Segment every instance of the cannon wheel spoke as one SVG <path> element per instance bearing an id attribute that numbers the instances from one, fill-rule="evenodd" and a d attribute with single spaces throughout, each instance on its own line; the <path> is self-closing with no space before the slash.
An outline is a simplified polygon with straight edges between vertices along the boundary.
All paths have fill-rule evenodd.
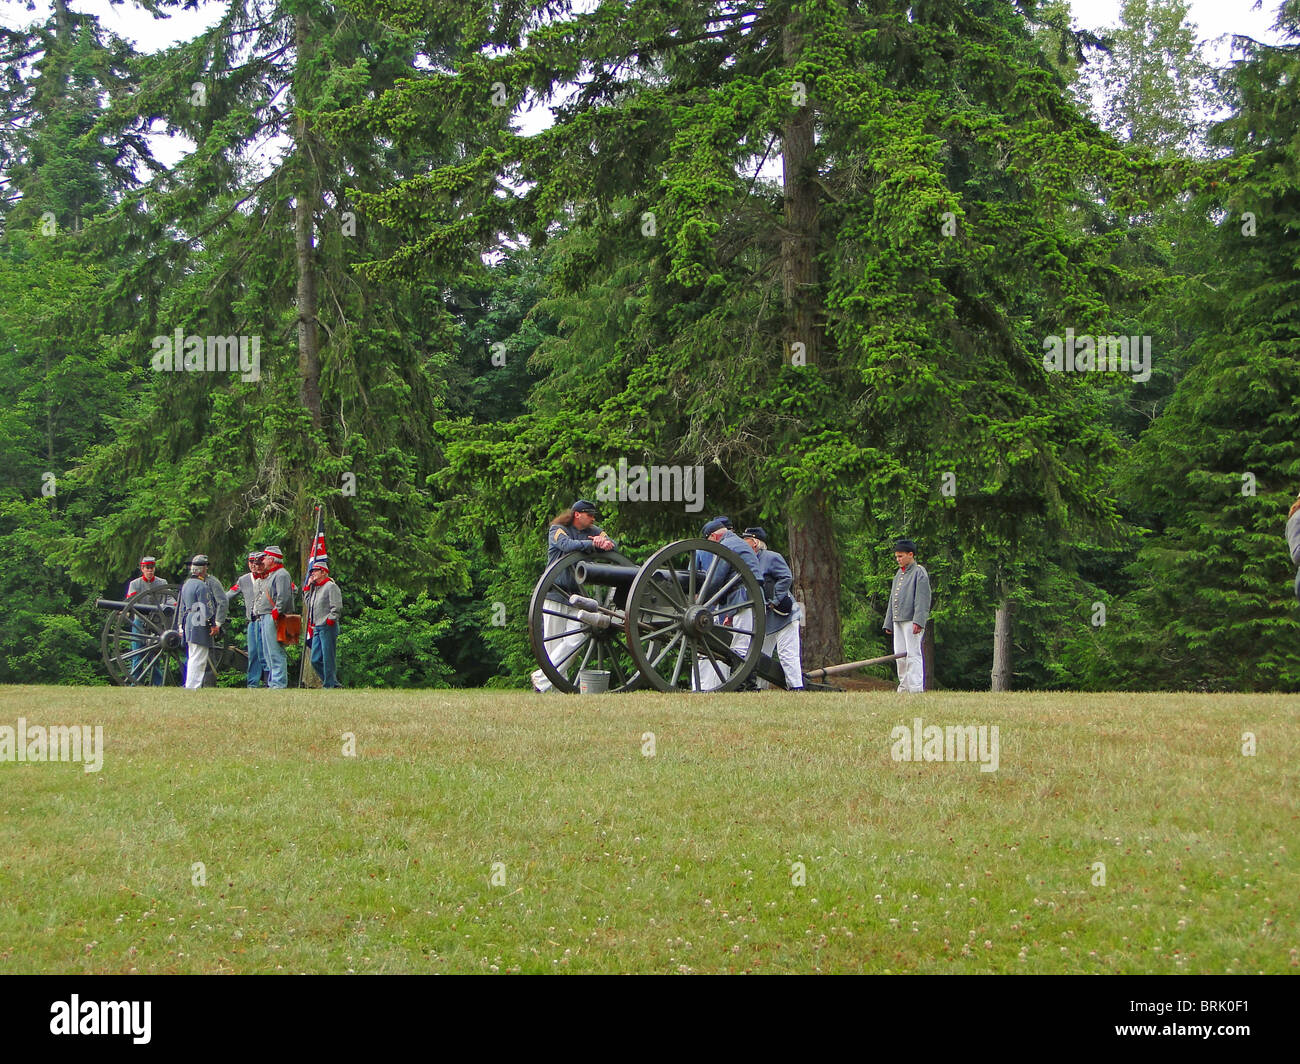
<path id="1" fill-rule="evenodd" d="M 751 604 L 763 601 L 758 579 L 738 555 L 717 543 L 703 539 L 681 541 L 666 546 L 646 561 L 628 591 L 626 617 L 626 640 L 634 663 L 648 684 L 661 691 L 700 690 L 702 677 L 712 668 L 730 671 L 718 690 L 733 690 L 741 686 L 760 662 L 765 615 Z M 734 628 L 721 626 L 721 619 L 747 609 L 753 621 Z M 736 636 L 749 637 L 750 645 L 743 654 L 731 649 L 730 642 Z M 733 594 L 737 600 L 733 605 L 722 600 Z"/>
<path id="2" fill-rule="evenodd" d="M 106 618 L 101 637 L 101 653 L 111 680 L 119 686 L 151 685 L 157 675 L 161 684 L 168 684 L 174 656 L 181 652 L 168 646 L 167 636 L 174 613 L 175 589 L 155 587 L 126 600 L 124 608 L 114 611 Z"/>
<path id="3" fill-rule="evenodd" d="M 152 686 L 175 686 L 183 681 L 186 650 L 184 644 L 174 636 L 177 589 L 156 587 L 140 593 L 125 602 L 124 608 L 111 612 L 106 619 L 101 634 L 101 654 L 111 680 L 121 686 Z M 243 648 L 227 642 L 214 648 L 209 665 L 220 676 L 224 670 L 237 671 L 241 676 L 247 672 L 247 653 Z"/>
<path id="4" fill-rule="evenodd" d="M 618 609 L 626 597 L 623 589 L 590 583 L 579 585 L 571 571 L 579 562 L 593 560 L 589 555 L 575 553 L 560 558 L 544 572 L 533 592 L 528 615 L 529 642 L 540 669 L 557 691 L 576 694 L 579 686 L 578 672 L 589 667 L 610 672 L 610 689 L 618 691 L 635 689 L 644 683 L 617 627 L 594 629 L 573 617 L 567 602 L 572 587 L 577 587 L 579 593 L 611 609 Z M 601 562 L 636 568 L 635 564 L 621 554 L 606 551 L 598 557 Z"/>

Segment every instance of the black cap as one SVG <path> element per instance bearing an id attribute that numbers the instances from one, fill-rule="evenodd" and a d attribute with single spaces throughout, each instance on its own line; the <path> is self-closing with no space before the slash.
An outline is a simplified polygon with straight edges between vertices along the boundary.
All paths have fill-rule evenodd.
<path id="1" fill-rule="evenodd" d="M 903 552 L 916 553 L 916 544 L 912 539 L 901 538 L 894 543 L 893 550 L 896 552 Z"/>
<path id="2" fill-rule="evenodd" d="M 703 526 L 701 534 L 706 538 L 720 529 L 729 529 L 733 528 L 732 522 L 730 518 L 726 516 L 717 516 L 710 520 Z"/>
<path id="3" fill-rule="evenodd" d="M 752 526 L 745 529 L 743 536 L 747 538 L 751 537 L 756 538 L 766 543 L 770 540 L 767 531 L 760 526 Z"/>
<path id="4" fill-rule="evenodd" d="M 573 503 L 571 509 L 576 513 L 589 513 L 598 518 L 600 514 L 598 507 L 593 503 L 587 500 L 579 499 Z"/>
<path id="5" fill-rule="evenodd" d="M 200 554 L 194 556 L 191 560 L 190 565 L 197 567 L 207 567 L 209 564 L 209 558 L 205 555 Z"/>

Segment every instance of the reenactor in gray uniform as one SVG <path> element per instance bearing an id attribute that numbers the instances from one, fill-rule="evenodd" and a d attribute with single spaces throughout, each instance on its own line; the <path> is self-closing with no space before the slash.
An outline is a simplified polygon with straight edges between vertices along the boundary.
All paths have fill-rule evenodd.
<path id="1" fill-rule="evenodd" d="M 257 585 L 261 571 L 262 551 L 249 552 L 247 561 L 249 572 L 241 575 L 236 582 L 226 593 L 228 603 L 236 596 L 242 596 L 248 626 L 246 640 L 248 657 L 247 684 L 249 688 L 261 688 L 265 669 L 260 620 L 254 612 L 255 601 L 258 591 Z"/>
<path id="2" fill-rule="evenodd" d="M 305 606 L 309 628 L 310 651 L 312 666 L 320 677 L 324 688 L 338 688 L 337 671 L 337 641 L 342 609 L 342 595 L 337 583 L 330 577 L 328 557 L 320 557 L 313 563 L 304 592 Z"/>
<path id="3" fill-rule="evenodd" d="M 277 638 L 276 620 L 292 611 L 292 580 L 283 565 L 283 554 L 279 546 L 268 546 L 263 550 L 264 560 L 260 593 L 256 595 L 254 613 L 258 614 L 261 627 L 264 660 L 270 672 L 269 689 L 286 689 L 288 684 L 287 657 Z"/>
<path id="4" fill-rule="evenodd" d="M 1296 498 L 1289 511 L 1286 532 L 1288 547 L 1293 564 L 1300 566 L 1300 498 Z M 1300 600 L 1300 571 L 1298 569 L 1294 588 L 1297 599 Z"/>
<path id="5" fill-rule="evenodd" d="M 592 553 L 617 550 L 617 546 L 596 523 L 599 518 L 598 508 L 588 500 L 579 499 L 569 508 L 556 515 L 547 529 L 547 567 L 568 554 L 575 552 Z M 578 586 L 569 573 L 565 573 L 556 582 L 557 593 L 548 596 L 543 617 L 543 635 L 548 655 L 557 669 L 564 670 L 586 638 L 586 630 L 582 623 L 572 619 L 577 611 L 568 604 L 565 595 L 577 592 Z M 553 684 L 540 668 L 531 673 L 532 684 L 538 692 L 551 691 Z"/>
<path id="6" fill-rule="evenodd" d="M 166 588 L 170 585 L 164 578 L 156 576 L 156 559 L 152 556 L 145 556 L 140 559 L 141 576 L 131 580 L 127 586 L 126 599 L 155 588 Z M 162 656 L 158 654 L 150 671 L 150 686 L 160 686 L 163 682 Z M 131 670 L 133 678 L 138 682 L 145 667 L 142 660 L 147 654 L 139 654 L 132 659 Z M 146 630 L 146 623 L 137 617 L 132 623 L 132 632 L 136 635 L 143 635 Z M 140 651 L 145 645 L 142 640 L 132 640 L 132 651 Z"/>
<path id="7" fill-rule="evenodd" d="M 767 605 L 763 654 L 776 657 L 782 667 L 788 690 L 803 690 L 803 676 L 801 664 L 801 644 L 798 620 L 794 602 L 789 593 L 792 583 L 792 573 L 785 559 L 779 553 L 767 547 L 768 533 L 761 527 L 755 526 L 745 529 L 744 539 L 756 553 L 764 595 Z M 764 680 L 759 680 L 759 687 L 771 686 Z"/>
<path id="8" fill-rule="evenodd" d="M 931 590 L 927 571 L 915 561 L 916 544 L 911 539 L 899 539 L 893 546 L 899 570 L 894 577 L 884 622 L 884 630 L 893 636 L 894 654 L 906 653 L 906 657 L 896 660 L 899 682 L 898 693 L 921 693 L 924 689 L 924 667 L 921 648 L 931 604 Z"/>
<path id="9" fill-rule="evenodd" d="M 185 684 L 187 689 L 198 689 L 205 684 L 211 650 L 227 618 L 228 604 L 223 585 L 208 573 L 208 558 L 204 555 L 195 555 L 190 564 L 190 577 L 182 586 L 178 609 L 178 626 L 189 648 Z"/>
<path id="10" fill-rule="evenodd" d="M 165 578 L 156 576 L 156 559 L 152 556 L 144 556 L 140 561 L 141 576 L 131 580 L 127 587 L 126 598 L 130 598 L 139 593 L 158 587 L 165 588 L 169 586 Z"/>
<path id="11" fill-rule="evenodd" d="M 762 585 L 762 575 L 756 554 L 747 542 L 736 533 L 729 517 L 717 516 L 702 527 L 702 536 L 720 544 L 738 554 Z M 733 632 L 730 645 L 733 652 L 743 658 L 751 645 L 753 629 L 753 606 L 747 606 L 721 618 L 723 624 L 730 626 Z M 721 673 L 705 655 L 699 660 L 699 689 L 705 691 L 715 690 L 726 682 L 730 674 L 730 664 L 719 661 Z M 705 602 L 713 591 L 726 585 L 732 576 L 732 567 L 727 562 L 719 560 L 705 586 L 701 588 L 699 599 Z M 745 588 L 739 584 L 719 605 L 736 606 L 745 601 Z M 700 550 L 696 556 L 696 567 L 706 573 L 716 557 Z"/>

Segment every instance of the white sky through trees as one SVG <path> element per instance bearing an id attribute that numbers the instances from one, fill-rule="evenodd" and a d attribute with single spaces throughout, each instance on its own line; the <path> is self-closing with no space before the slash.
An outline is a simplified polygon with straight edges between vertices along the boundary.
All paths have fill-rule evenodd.
<path id="1" fill-rule="evenodd" d="M 167 19 L 157 19 L 129 1 L 112 5 L 108 0 L 66 0 L 72 9 L 96 14 L 105 27 L 134 43 L 141 51 L 152 52 L 190 38 L 217 22 L 226 9 L 226 3 L 201 1 L 199 10 L 176 10 Z M 1206 43 L 1206 59 L 1215 66 L 1224 66 L 1234 58 L 1228 35 L 1238 34 L 1278 44 L 1280 39 L 1272 30 L 1280 0 L 1190 0 L 1188 18 L 1196 27 L 1197 39 Z M 1095 31 L 1118 23 L 1123 0 L 1070 0 L 1074 26 Z M 14 29 L 48 17 L 52 6 L 47 0 L 0 0 L 0 24 Z M 182 137 L 154 136 L 151 147 L 159 160 L 170 166 L 193 147 Z M 549 125 L 549 109 L 535 107 L 517 117 L 521 131 L 531 134 Z M 576 9 L 594 5 L 593 0 L 575 0 Z"/>

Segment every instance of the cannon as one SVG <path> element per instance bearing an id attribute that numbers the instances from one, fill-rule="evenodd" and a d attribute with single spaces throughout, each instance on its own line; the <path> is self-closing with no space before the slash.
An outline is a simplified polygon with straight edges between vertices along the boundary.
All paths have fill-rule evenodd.
<path id="1" fill-rule="evenodd" d="M 529 609 L 529 636 L 535 659 L 558 691 L 578 691 L 578 673 L 589 668 L 610 672 L 610 690 L 624 691 L 647 687 L 662 691 L 737 690 L 755 676 L 783 689 L 787 686 L 780 664 L 762 653 L 765 623 L 764 596 L 759 582 L 738 554 L 707 538 L 676 541 L 656 552 L 641 567 L 617 552 L 564 555 L 545 570 L 534 591 Z"/>
<path id="2" fill-rule="evenodd" d="M 110 611 L 101 631 L 101 654 L 110 677 L 115 684 L 123 686 L 158 686 L 179 685 L 182 681 L 186 651 L 184 642 L 176 628 L 177 588 L 156 586 L 126 600 L 96 599 L 96 607 Z M 213 648 L 204 685 L 215 686 L 217 673 L 229 670 L 247 671 L 247 651 L 225 641 Z"/>
<path id="3" fill-rule="evenodd" d="M 756 677 L 784 690 L 788 687 L 781 664 L 762 652 L 765 624 L 764 596 L 757 579 L 737 553 L 708 539 L 689 539 L 668 544 L 640 566 L 618 552 L 564 555 L 545 570 L 534 589 L 529 609 L 529 641 L 539 666 L 559 692 L 578 692 L 580 672 L 589 668 L 608 672 L 613 692 L 649 687 L 660 691 L 737 690 Z M 814 691 L 841 690 L 826 679 L 907 656 L 894 654 L 804 672 L 804 689 Z"/>

